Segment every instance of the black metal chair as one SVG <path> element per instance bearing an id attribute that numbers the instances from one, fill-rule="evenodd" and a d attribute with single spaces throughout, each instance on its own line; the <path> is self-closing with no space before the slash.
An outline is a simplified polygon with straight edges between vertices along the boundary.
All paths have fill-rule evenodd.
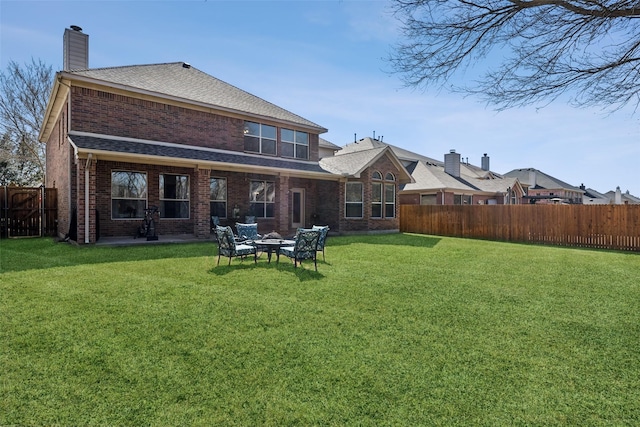
<path id="1" fill-rule="evenodd" d="M 231 227 L 220 227 L 216 227 L 216 232 L 218 240 L 218 260 L 217 265 L 219 265 L 221 255 L 223 256 L 229 257 L 229 266 L 233 257 L 243 257 L 253 254 L 254 258 L 254 263 L 257 263 L 257 249 L 254 245 L 249 245 L 236 242 Z"/>
<path id="2" fill-rule="evenodd" d="M 313 225 L 312 228 L 314 230 L 320 230 L 321 234 L 318 242 L 318 246 L 317 250 L 322 251 L 323 257 L 323 261 L 325 261 L 325 245 L 328 235 L 329 230 L 330 230 L 329 226 L 319 226 Z"/>
<path id="3" fill-rule="evenodd" d="M 295 242 L 294 246 L 289 246 L 280 248 L 279 253 L 288 257 L 294 261 L 294 267 L 297 268 L 298 264 L 302 265 L 302 260 L 307 259 L 313 259 L 314 263 L 315 271 L 317 271 L 317 260 L 318 242 L 321 234 L 321 230 L 305 229 L 299 229 L 295 237 Z"/>

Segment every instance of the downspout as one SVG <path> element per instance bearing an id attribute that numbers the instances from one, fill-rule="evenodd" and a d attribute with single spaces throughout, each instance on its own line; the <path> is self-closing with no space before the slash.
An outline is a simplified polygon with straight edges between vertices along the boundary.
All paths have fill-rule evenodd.
<path id="1" fill-rule="evenodd" d="M 90 224 L 89 217 L 89 191 L 90 187 L 89 182 L 89 168 L 91 164 L 92 154 L 93 153 L 89 153 L 87 159 L 85 167 L 85 219 L 84 217 L 85 223 L 85 230 L 84 243 L 86 244 L 90 243 L 89 234 L 89 228 Z"/>

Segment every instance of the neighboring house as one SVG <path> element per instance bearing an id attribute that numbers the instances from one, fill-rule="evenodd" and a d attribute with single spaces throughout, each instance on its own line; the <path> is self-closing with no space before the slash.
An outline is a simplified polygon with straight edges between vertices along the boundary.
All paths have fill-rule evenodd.
<path id="1" fill-rule="evenodd" d="M 583 199 L 583 204 L 640 204 L 640 198 L 637 197 L 630 194 L 629 189 L 624 193 L 621 192 L 620 187 L 617 187 L 615 191 L 610 191 L 604 194 L 598 192 L 590 188 L 585 188 L 585 186 L 581 184 L 580 188 L 585 191 Z"/>
<path id="2" fill-rule="evenodd" d="M 520 204 L 524 191 L 516 178 L 504 178 L 489 170 L 489 158 L 486 154 L 482 159 L 482 167 L 478 167 L 462 161 L 461 156 L 453 150 L 445 156 L 444 162 L 409 151 L 381 141 L 374 138 L 367 137 L 345 146 L 336 154 L 355 153 L 385 147 L 389 147 L 396 155 L 403 165 L 411 173 L 412 181 L 401 186 L 400 193 L 400 204 L 407 204 Z"/>
<path id="3" fill-rule="evenodd" d="M 478 167 L 462 161 L 459 154 L 452 150 L 445 157 L 445 163 L 436 163 L 417 161 L 411 170 L 415 183 L 405 185 L 401 192 L 400 203 L 407 204 L 440 205 L 505 204 L 521 204 L 524 191 L 517 178 L 504 177 L 489 170 L 489 157 L 485 154 L 482 160 L 482 167 Z"/>
<path id="4" fill-rule="evenodd" d="M 594 205 L 611 204 L 612 202 L 611 198 L 590 188 L 586 188 L 583 184 L 579 188 L 585 191 L 583 198 L 583 204 L 588 205 Z"/>
<path id="5" fill-rule="evenodd" d="M 611 204 L 640 204 L 640 198 L 637 197 L 630 194 L 628 190 L 626 192 L 622 193 L 619 186 L 617 186 L 615 191 L 609 191 L 604 195 L 609 198 Z"/>
<path id="6" fill-rule="evenodd" d="M 327 132 L 324 127 L 206 74 L 184 62 L 94 69 L 88 69 L 88 36 L 77 26 L 64 32 L 64 70 L 57 73 L 38 140 L 46 143 L 46 186 L 58 188 L 58 234 L 83 243 L 94 243 L 101 237 L 134 235 L 148 205 L 160 206 L 159 234 L 188 234 L 204 239 L 209 237 L 211 216 L 218 216 L 223 224 L 231 225 L 249 215 L 255 216 L 260 230 L 290 234 L 298 227 L 326 223 L 335 232 L 380 230 L 398 230 L 397 200 L 384 199 L 394 207 L 385 206 L 380 218 L 380 202 L 370 194 L 381 186 L 396 195 L 400 184 L 411 181 L 408 174 L 390 149 L 353 169 L 320 161 L 320 134 Z"/>
<path id="7" fill-rule="evenodd" d="M 576 187 L 533 168 L 525 168 L 521 169 L 515 169 L 503 175 L 505 176 L 518 179 L 526 191 L 525 200 L 532 204 L 582 204 L 585 190 Z"/>
<path id="8" fill-rule="evenodd" d="M 319 150 L 318 155 L 319 159 L 326 157 L 333 156 L 337 150 L 341 149 L 339 146 L 329 141 L 319 137 Z"/>

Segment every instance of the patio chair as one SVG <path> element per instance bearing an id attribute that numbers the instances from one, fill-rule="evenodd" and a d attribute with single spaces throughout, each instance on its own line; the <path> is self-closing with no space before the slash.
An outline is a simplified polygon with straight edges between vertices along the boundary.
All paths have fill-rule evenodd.
<path id="1" fill-rule="evenodd" d="M 212 235 L 213 233 L 214 239 L 217 238 L 216 228 L 219 226 L 220 226 L 220 221 L 218 216 L 211 216 L 210 219 L 211 217 L 210 223 L 211 231 Z"/>
<path id="2" fill-rule="evenodd" d="M 238 239 L 242 241 L 247 240 L 256 240 L 261 238 L 261 234 L 258 234 L 257 227 L 257 223 L 236 223 L 236 228 Z"/>
<path id="3" fill-rule="evenodd" d="M 328 231 L 330 230 L 329 226 L 319 226 L 313 225 L 312 228 L 314 230 L 320 230 L 321 232 L 318 242 L 318 246 L 317 250 L 322 251 L 323 257 L 323 261 L 325 261 L 325 246 L 326 240 L 328 236 Z"/>
<path id="4" fill-rule="evenodd" d="M 317 270 L 317 258 L 318 242 L 321 232 L 320 230 L 306 229 L 298 229 L 295 238 L 295 242 L 294 246 L 289 246 L 280 248 L 279 253 L 288 257 L 294 261 L 294 267 L 297 267 L 298 261 L 302 266 L 302 260 L 307 259 L 313 259 L 316 272 Z"/>
<path id="5" fill-rule="evenodd" d="M 257 263 L 257 250 L 255 246 L 240 243 L 236 242 L 231 227 L 221 227 L 216 227 L 216 231 L 218 242 L 218 260 L 217 265 L 219 265 L 221 255 L 222 256 L 229 256 L 229 265 L 230 265 L 232 257 L 243 257 L 253 254 L 254 258 L 254 263 Z"/>
<path id="6" fill-rule="evenodd" d="M 256 217 L 254 216 L 245 216 L 245 223 L 250 224 L 256 223 Z"/>

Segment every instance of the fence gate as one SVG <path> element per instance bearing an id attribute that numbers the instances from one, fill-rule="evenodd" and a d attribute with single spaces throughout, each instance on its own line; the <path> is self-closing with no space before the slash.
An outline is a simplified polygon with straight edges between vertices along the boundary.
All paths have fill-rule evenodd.
<path id="1" fill-rule="evenodd" d="M 57 209 L 56 190 L 42 187 L 2 187 L 0 194 L 0 205 L 2 209 L 1 222 L 1 237 L 34 237 L 46 235 L 55 235 L 55 225 L 57 221 Z"/>

